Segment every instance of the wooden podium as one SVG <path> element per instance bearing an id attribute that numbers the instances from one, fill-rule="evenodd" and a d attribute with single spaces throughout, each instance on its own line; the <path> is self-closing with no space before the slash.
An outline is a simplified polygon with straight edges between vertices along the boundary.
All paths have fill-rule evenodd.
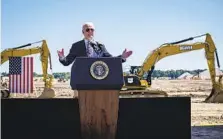
<path id="1" fill-rule="evenodd" d="M 77 58 L 72 68 L 71 75 L 71 85 L 72 89 L 78 91 L 78 96 L 80 117 L 81 125 L 82 139 L 115 139 L 116 135 L 117 123 L 118 118 L 119 100 L 119 92 L 123 85 L 123 79 L 122 62 L 121 58 L 116 57 L 104 58 L 90 58 L 80 57 L 82 58 Z"/>

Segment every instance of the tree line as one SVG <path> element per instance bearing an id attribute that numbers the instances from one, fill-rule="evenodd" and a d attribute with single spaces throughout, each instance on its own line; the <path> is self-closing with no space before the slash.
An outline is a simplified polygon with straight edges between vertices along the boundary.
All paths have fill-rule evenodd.
<path id="1" fill-rule="evenodd" d="M 184 73 L 188 72 L 189 73 L 193 75 L 198 75 L 202 72 L 206 70 L 207 69 L 198 69 L 194 70 L 164 70 L 166 71 L 160 70 L 154 70 L 151 76 L 155 78 L 164 77 L 168 77 L 172 79 L 176 79 L 177 78 Z"/>
<path id="2" fill-rule="evenodd" d="M 164 77 L 168 77 L 173 79 L 177 78 L 184 73 L 187 72 L 194 75 L 197 75 L 202 72 L 206 70 L 207 69 L 203 69 L 189 70 L 185 70 L 179 69 L 181 70 L 154 70 L 151 76 L 155 78 Z M 53 73 L 54 78 L 61 79 L 66 79 L 66 80 L 70 79 L 70 72 L 56 72 L 58 73 Z M 42 77 L 42 74 L 38 74 L 34 72 L 33 75 L 35 77 Z M 3 72 L 2 71 L 1 76 L 8 76 L 8 73 L 7 72 Z"/>
<path id="3" fill-rule="evenodd" d="M 54 78 L 58 78 L 59 80 L 59 78 L 64 79 L 69 79 L 70 77 L 70 72 L 56 72 L 58 73 L 53 73 Z M 33 74 L 34 77 L 43 77 L 43 74 L 39 74 L 35 72 Z M 2 76 L 7 76 L 10 74 L 6 72 L 2 72 L 1 75 Z"/>

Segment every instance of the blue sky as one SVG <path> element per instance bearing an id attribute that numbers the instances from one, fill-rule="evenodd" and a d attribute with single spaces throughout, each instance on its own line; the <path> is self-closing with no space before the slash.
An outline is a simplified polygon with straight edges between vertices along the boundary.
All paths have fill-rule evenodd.
<path id="1" fill-rule="evenodd" d="M 120 55 L 125 48 L 133 50 L 133 54 L 123 65 L 124 67 L 130 65 L 141 65 L 144 60 L 150 51 L 158 47 L 162 44 L 168 42 L 176 41 L 190 37 L 206 33 L 210 33 L 214 39 L 218 52 L 221 66 L 223 66 L 223 12 L 222 8 L 223 4 L 221 0 L 173 0 L 158 0 L 154 1 L 144 0 L 130 1 L 124 0 L 120 1 L 116 0 L 110 1 L 96 0 L 92 1 L 80 0 L 38 0 L 34 1 L 28 0 L 2 0 L 1 6 L 2 6 L 1 14 L 2 24 L 1 29 L 2 33 L 1 42 L 1 51 L 7 48 L 10 48 L 44 39 L 47 41 L 52 56 L 53 72 L 70 72 L 71 66 L 64 67 L 59 63 L 57 55 L 57 50 L 64 48 L 66 54 L 68 53 L 72 43 L 82 39 L 81 28 L 82 24 L 87 21 L 91 21 L 96 25 L 95 39 L 100 41 L 105 44 L 109 52 L 114 55 Z M 207 64 L 203 50 L 200 50 L 164 58 L 156 64 L 156 69 L 166 70 L 171 69 L 187 69 L 191 70 L 200 68 L 202 69 L 207 68 Z M 39 54 L 35 54 L 35 72 L 41 73 L 42 72 Z M 1 66 L 2 71 L 8 72 L 8 61 Z"/>

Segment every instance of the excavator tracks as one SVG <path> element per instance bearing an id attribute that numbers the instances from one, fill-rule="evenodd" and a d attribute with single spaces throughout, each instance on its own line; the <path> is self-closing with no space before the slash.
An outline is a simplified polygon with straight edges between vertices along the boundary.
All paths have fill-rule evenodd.
<path id="1" fill-rule="evenodd" d="M 132 97 L 136 96 L 137 98 L 137 96 L 146 97 L 168 97 L 168 95 L 165 91 L 159 90 L 121 90 L 120 92 L 120 96 L 123 97 Z"/>
<path id="2" fill-rule="evenodd" d="M 1 89 L 1 97 L 2 99 L 7 98 L 11 97 L 10 96 L 10 92 L 6 89 Z"/>

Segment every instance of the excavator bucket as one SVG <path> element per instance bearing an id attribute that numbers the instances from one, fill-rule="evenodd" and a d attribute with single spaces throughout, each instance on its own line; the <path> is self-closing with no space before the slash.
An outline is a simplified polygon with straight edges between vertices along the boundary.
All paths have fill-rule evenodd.
<path id="1" fill-rule="evenodd" d="M 54 98 L 56 95 L 55 90 L 51 88 L 47 88 L 45 87 L 42 93 L 38 98 Z"/>
<path id="2" fill-rule="evenodd" d="M 210 103 L 223 103 L 223 91 L 222 78 L 223 76 L 220 76 L 219 79 L 218 84 L 216 84 L 216 86 L 212 88 L 212 90 L 210 94 L 205 100 L 205 102 Z"/>
<path id="3" fill-rule="evenodd" d="M 212 89 L 211 93 L 205 100 L 205 102 L 210 103 L 223 103 L 223 90 L 220 90 Z"/>

